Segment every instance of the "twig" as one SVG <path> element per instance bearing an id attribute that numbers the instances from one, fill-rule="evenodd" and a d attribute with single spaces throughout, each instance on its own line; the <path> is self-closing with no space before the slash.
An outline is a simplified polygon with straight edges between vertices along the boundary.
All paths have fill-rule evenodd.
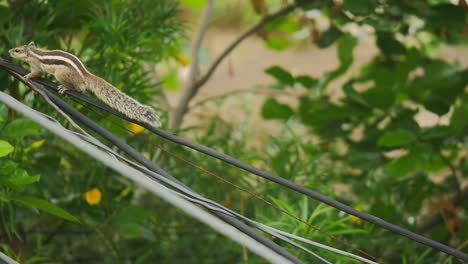
<path id="1" fill-rule="evenodd" d="M 174 111 L 172 118 L 170 118 L 170 122 L 169 127 L 172 128 L 178 126 L 182 118 L 185 113 L 187 105 L 196 92 L 193 88 L 195 82 L 198 77 L 199 73 L 199 53 L 209 22 L 213 8 L 214 4 L 214 0 L 208 0 L 206 4 L 205 8 L 201 16 L 200 25 L 199 23 L 198 31 L 195 37 L 191 52 L 191 63 L 189 67 L 189 75 L 185 85 L 184 86 L 182 95 L 179 104 Z"/>
<path id="2" fill-rule="evenodd" d="M 256 24 L 242 34 L 221 53 L 210 67 L 206 73 L 197 81 L 191 85 L 189 89 L 185 92 L 179 104 L 177 105 L 172 123 L 172 128 L 179 126 L 185 113 L 187 112 L 190 101 L 196 94 L 200 88 L 202 86 L 208 81 L 216 69 L 219 65 L 242 41 L 262 28 L 267 23 L 274 20 L 279 17 L 286 15 L 293 11 L 298 6 L 294 3 L 285 7 L 274 13 L 264 17 Z"/>
<path id="3" fill-rule="evenodd" d="M 416 227 L 416 232 L 421 233 L 425 233 L 430 230 L 435 226 L 439 224 L 443 221 L 442 215 L 440 211 L 438 211 L 426 218 L 420 225 Z M 452 198 L 450 202 L 455 206 L 457 206 L 461 204 L 467 199 L 468 199 L 468 187 L 467 187 L 456 193 L 456 195 Z"/>
<path id="4" fill-rule="evenodd" d="M 277 96 L 277 95 L 288 96 L 296 98 L 298 97 L 297 95 L 286 93 L 281 93 L 273 92 L 270 90 L 264 90 L 244 89 L 240 89 L 238 90 L 234 90 L 221 94 L 210 96 L 199 101 L 194 103 L 192 106 L 191 105 L 187 111 L 187 112 L 192 111 L 196 108 L 206 103 L 222 98 L 232 95 L 237 94 L 247 93 L 260 95 L 264 95 Z"/>
<path id="5" fill-rule="evenodd" d="M 447 165 L 452 173 L 456 183 L 457 183 L 457 192 L 461 192 L 461 185 L 460 181 L 458 177 L 458 173 L 457 173 L 456 169 L 450 161 L 444 156 L 443 155 L 441 151 L 438 152 L 439 156 L 443 162 Z"/>

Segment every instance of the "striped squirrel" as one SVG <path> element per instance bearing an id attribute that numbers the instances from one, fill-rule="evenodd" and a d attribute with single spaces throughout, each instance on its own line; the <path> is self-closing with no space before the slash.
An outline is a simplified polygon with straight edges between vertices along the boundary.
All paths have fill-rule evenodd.
<path id="1" fill-rule="evenodd" d="M 53 75 L 61 84 L 57 90 L 61 94 L 68 90 L 77 90 L 81 92 L 88 90 L 92 92 L 106 104 L 122 113 L 128 117 L 151 125 L 157 127 L 161 126 L 160 118 L 150 106 L 142 105 L 134 99 L 123 93 L 105 80 L 90 73 L 76 56 L 61 50 L 46 50 L 37 48 L 33 41 L 32 43 L 8 50 L 11 56 L 27 63 L 31 66 L 31 72 L 23 77 L 27 80 L 41 76 L 45 73 Z"/>

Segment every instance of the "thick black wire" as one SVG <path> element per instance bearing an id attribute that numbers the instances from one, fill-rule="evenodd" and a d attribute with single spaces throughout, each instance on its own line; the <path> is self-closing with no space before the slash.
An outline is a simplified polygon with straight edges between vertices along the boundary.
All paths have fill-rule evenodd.
<path id="1" fill-rule="evenodd" d="M 259 169 L 251 165 L 247 164 L 228 155 L 221 153 L 202 145 L 190 141 L 182 137 L 174 135 L 146 124 L 129 118 L 117 111 L 102 103 L 77 92 L 72 91 L 66 94 L 68 94 L 122 118 L 138 124 L 144 127 L 154 133 L 166 139 L 208 155 L 259 176 L 306 195 L 314 199 L 329 205 L 347 213 L 374 224 L 397 234 L 405 236 L 417 242 L 428 246 L 432 248 L 468 262 L 468 255 L 458 250 L 410 231 L 379 218 L 359 211 L 353 208 L 312 190 L 306 188 L 297 184 L 280 177 Z M 29 72 L 14 64 L 4 61 L 1 66 L 25 75 Z M 42 79 L 37 82 L 56 89 L 57 85 L 52 82 Z"/>
<path id="2" fill-rule="evenodd" d="M 35 88 L 42 90 L 50 99 L 53 102 L 65 112 L 87 127 L 94 131 L 111 142 L 113 144 L 150 170 L 159 174 L 187 188 L 188 190 L 193 191 L 188 187 L 155 164 L 147 159 L 129 145 L 125 143 L 111 133 L 94 122 L 66 103 L 58 97 L 46 90 L 38 86 Z M 234 217 L 206 207 L 209 210 L 214 214 L 226 222 L 232 225 L 242 232 L 268 247 L 294 263 L 302 263 L 302 261 L 275 243 L 261 235 Z M 54 86 L 56 89 L 56 85 L 51 82 L 45 80 L 48 86 Z M 24 74 L 24 72 L 19 72 L 20 74 Z"/>
<path id="3" fill-rule="evenodd" d="M 37 87 L 45 92 L 52 102 L 53 102 L 65 112 L 76 119 L 76 120 L 108 140 L 114 145 L 150 170 L 159 174 L 187 188 L 188 187 L 175 178 L 155 164 L 147 159 L 129 145 L 125 143 L 108 131 L 95 123 L 75 109 L 67 104 L 59 98 L 45 89 Z M 275 243 L 256 232 L 246 225 L 237 219 L 229 215 L 207 208 L 209 210 L 214 214 L 226 222 L 232 225 L 242 232 L 258 241 L 294 263 L 303 263 L 299 259 Z"/>

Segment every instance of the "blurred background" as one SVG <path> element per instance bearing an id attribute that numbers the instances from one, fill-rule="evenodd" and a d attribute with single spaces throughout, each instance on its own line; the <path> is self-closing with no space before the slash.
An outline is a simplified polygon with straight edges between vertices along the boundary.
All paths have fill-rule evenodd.
<path id="1" fill-rule="evenodd" d="M 20 1 L 0 1 L 0 57 L 10 60 L 7 50 L 34 40 L 40 48 L 65 50 L 78 56 L 89 70 L 136 99 L 157 109 L 163 118 L 163 129 L 185 137 L 338 200 L 353 207 L 465 252 L 468 248 L 467 212 L 468 176 L 468 6 L 465 0 L 420 0 L 410 1 L 342 0 L 292 1 L 288 0 L 72 1 Z M 62 142 L 46 130 L 0 105 L 0 250 L 22 263 L 265 263 L 262 259 L 160 201 L 96 161 Z M 457 263 L 461 261 L 380 228 L 211 158 L 166 141 L 136 125 L 64 97 L 69 104 L 121 138 L 197 192 L 257 221 L 347 251 L 357 253 L 326 234 L 332 235 L 387 263 Z M 33 108 L 52 116 L 68 126 L 67 122 L 38 96 L 0 70 L 0 89 Z M 322 233 L 278 211 L 240 188 L 251 190 L 275 205 L 327 233 Z M 349 263 L 354 261 L 323 250 L 316 252 L 335 263 Z M 280 244 L 307 263 L 316 261 L 300 250 Z M 217 179 L 214 175 L 222 176 L 240 189 Z M 195 169 L 194 165 L 208 170 L 211 174 Z"/>

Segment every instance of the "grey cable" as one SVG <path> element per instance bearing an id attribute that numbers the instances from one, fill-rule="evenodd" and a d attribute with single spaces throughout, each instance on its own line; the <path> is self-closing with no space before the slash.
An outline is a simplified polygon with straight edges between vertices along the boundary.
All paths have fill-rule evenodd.
<path id="1" fill-rule="evenodd" d="M 118 162 L 106 153 L 98 149 L 89 143 L 70 133 L 60 125 L 42 116 L 37 114 L 31 109 L 5 93 L 0 92 L 0 100 L 11 108 L 27 117 L 72 144 L 77 148 L 98 160 L 122 175 L 132 180 L 174 206 L 180 209 L 187 214 L 200 221 L 239 244 L 243 245 L 256 254 L 264 258 L 272 263 L 291 263 L 290 261 L 246 235 L 196 206 L 175 195 L 169 191 L 160 184 L 147 178 L 140 172 L 122 163 Z"/>
<path id="2" fill-rule="evenodd" d="M 376 264 L 378 263 L 370 260 L 348 252 L 344 251 L 301 237 L 270 227 L 255 221 L 202 196 L 188 188 L 152 171 L 147 168 L 128 159 L 119 154 L 95 138 L 88 134 L 84 135 L 68 129 L 69 132 L 78 136 L 99 148 L 107 152 L 116 158 L 125 162 L 154 180 L 157 180 L 166 184 L 180 191 L 178 191 L 167 188 L 171 192 L 183 198 L 206 208 L 212 211 L 216 211 L 244 221 L 249 225 L 255 227 L 304 251 L 325 263 L 329 263 L 329 262 L 308 249 L 286 238 L 287 237 L 342 255 L 348 257 L 370 264 Z M 41 115 L 58 124 L 60 123 L 55 119 L 45 114 L 32 109 L 32 110 Z"/>
<path id="3" fill-rule="evenodd" d="M 7 264 L 20 264 L 5 254 L 1 252 L 0 253 L 0 260 Z"/>
<path id="4" fill-rule="evenodd" d="M 277 176 L 266 171 L 261 170 L 251 165 L 245 163 L 230 156 L 216 151 L 205 146 L 190 141 L 182 137 L 174 135 L 160 129 L 155 128 L 137 121 L 130 119 L 121 113 L 100 102 L 74 91 L 67 92 L 67 94 L 122 118 L 138 124 L 146 128 L 161 137 L 213 157 L 220 160 L 254 174 L 276 183 L 333 207 L 366 221 L 372 223 L 381 228 L 383 228 L 400 235 L 405 236 L 417 242 L 465 261 L 468 261 L 468 254 L 413 232 L 374 216 L 357 210 L 336 200 L 331 199 L 324 195 L 299 185 L 288 180 Z M 28 71 L 0 57 L 0 66 L 7 70 L 27 74 Z M 53 89 L 57 90 L 57 85 L 50 81 L 43 79 L 39 79 L 38 82 Z"/>

